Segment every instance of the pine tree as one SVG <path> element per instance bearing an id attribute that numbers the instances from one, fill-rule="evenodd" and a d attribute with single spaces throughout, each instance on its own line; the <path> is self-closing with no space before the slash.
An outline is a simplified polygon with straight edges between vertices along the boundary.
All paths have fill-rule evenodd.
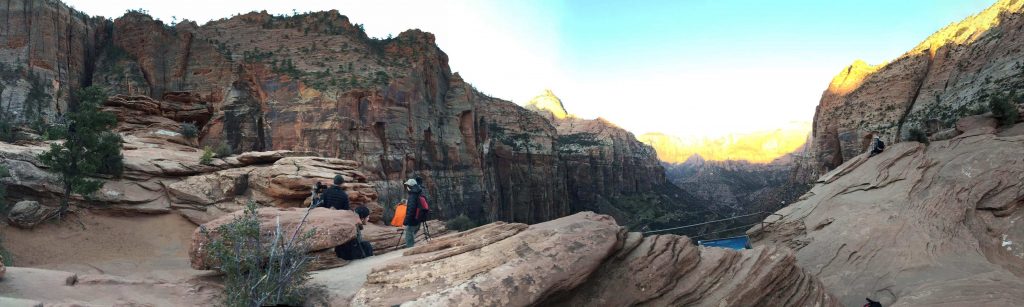
<path id="1" fill-rule="evenodd" d="M 65 123 L 67 139 L 62 143 L 52 143 L 50 149 L 38 157 L 52 172 L 56 172 L 64 189 L 58 214 L 59 219 L 67 210 L 71 193 L 88 195 L 102 188 L 103 182 L 89 177 L 99 173 L 119 175 L 123 169 L 122 156 L 120 150 L 122 141 L 119 135 L 110 131 L 116 125 L 116 117 L 112 114 L 100 111 L 99 105 L 107 97 L 99 87 L 87 87 L 78 92 L 77 103 L 71 106 Z"/>

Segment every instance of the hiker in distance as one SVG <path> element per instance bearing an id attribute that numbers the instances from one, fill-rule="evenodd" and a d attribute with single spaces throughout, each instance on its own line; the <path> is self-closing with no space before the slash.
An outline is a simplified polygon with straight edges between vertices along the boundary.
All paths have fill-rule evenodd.
<path id="1" fill-rule="evenodd" d="M 406 227 L 404 231 L 405 245 L 408 248 L 414 246 L 417 232 L 420 228 L 420 224 L 424 222 L 428 219 L 429 207 L 423 192 L 422 186 L 414 179 L 410 179 L 405 182 L 405 187 L 408 192 L 408 203 L 406 207 L 405 219 L 403 223 Z"/>
<path id="2" fill-rule="evenodd" d="M 322 207 L 331 208 L 339 210 L 350 210 L 350 204 L 348 194 L 340 187 L 344 182 L 344 178 L 338 173 L 333 180 L 333 184 L 324 191 L 321 197 L 323 201 L 320 205 Z"/>
<path id="3" fill-rule="evenodd" d="M 876 134 L 872 142 L 871 149 L 869 156 L 869 157 L 873 157 L 873 156 L 883 152 L 885 147 L 884 143 L 877 134 Z"/>

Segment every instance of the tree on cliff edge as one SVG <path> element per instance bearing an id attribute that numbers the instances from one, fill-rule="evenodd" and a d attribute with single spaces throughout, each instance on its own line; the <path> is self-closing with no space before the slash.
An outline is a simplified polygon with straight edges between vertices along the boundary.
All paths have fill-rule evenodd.
<path id="1" fill-rule="evenodd" d="M 66 213 L 72 192 L 84 195 L 90 194 L 102 188 L 103 182 L 89 177 L 99 173 L 111 175 L 120 175 L 123 169 L 120 136 L 111 131 L 116 123 L 116 117 L 112 114 L 100 111 L 99 105 L 106 97 L 105 93 L 98 87 L 87 87 L 77 93 L 78 103 L 71 106 L 62 127 L 66 129 L 67 139 L 60 143 L 52 143 L 49 150 L 39 156 L 40 160 L 53 172 L 59 176 L 63 191 L 60 207 L 57 215 L 58 219 Z"/>

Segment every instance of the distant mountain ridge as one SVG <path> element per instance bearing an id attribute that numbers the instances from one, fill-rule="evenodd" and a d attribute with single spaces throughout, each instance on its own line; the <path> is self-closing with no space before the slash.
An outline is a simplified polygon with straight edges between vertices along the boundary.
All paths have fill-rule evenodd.
<path id="1" fill-rule="evenodd" d="M 639 140 L 654 147 L 660 160 L 669 163 L 684 163 L 694 155 L 698 155 L 703 159 L 711 161 L 745 161 L 755 163 L 768 163 L 785 155 L 797 150 L 807 142 L 811 127 L 811 122 L 793 122 L 785 126 L 770 130 L 766 130 L 743 133 L 735 133 L 720 137 L 686 138 L 660 133 L 648 133 L 638 136 Z"/>

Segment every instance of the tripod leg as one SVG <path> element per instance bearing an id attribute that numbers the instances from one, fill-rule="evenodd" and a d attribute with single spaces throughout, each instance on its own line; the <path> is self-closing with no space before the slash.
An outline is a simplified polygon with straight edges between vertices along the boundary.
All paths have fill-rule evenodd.
<path id="1" fill-rule="evenodd" d="M 395 247 L 396 250 L 401 248 L 400 247 L 403 245 L 405 237 L 404 239 L 404 237 L 406 230 L 404 227 L 403 229 L 400 236 L 398 238 L 398 243 Z"/>

